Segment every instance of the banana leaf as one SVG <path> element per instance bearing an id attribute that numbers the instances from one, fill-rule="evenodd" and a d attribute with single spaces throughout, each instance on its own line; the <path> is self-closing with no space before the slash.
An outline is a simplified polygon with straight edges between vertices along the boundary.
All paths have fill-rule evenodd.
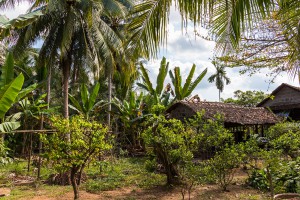
<path id="1" fill-rule="evenodd" d="M 6 113 L 11 107 L 15 102 L 16 98 L 18 95 L 21 89 L 24 82 L 24 78 L 23 74 L 21 74 L 16 78 L 12 81 L 12 82 L 5 86 L 1 88 L 0 89 L 0 119 L 2 119 L 5 115 Z"/>

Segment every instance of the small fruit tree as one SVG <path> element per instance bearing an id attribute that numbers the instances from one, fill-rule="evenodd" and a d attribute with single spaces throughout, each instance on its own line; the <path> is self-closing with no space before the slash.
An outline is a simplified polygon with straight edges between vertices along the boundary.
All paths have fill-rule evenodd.
<path id="1" fill-rule="evenodd" d="M 54 163 L 55 169 L 60 172 L 70 172 L 70 180 L 73 187 L 74 193 L 74 199 L 79 199 L 79 194 L 78 185 L 80 185 L 81 177 L 83 171 L 85 166 L 95 158 L 100 153 L 111 148 L 111 146 L 107 140 L 108 129 L 101 124 L 97 122 L 84 120 L 83 116 L 73 116 L 70 120 L 55 116 L 51 119 L 53 128 L 57 130 L 54 134 L 47 136 L 45 135 L 41 136 L 43 141 L 45 145 L 45 156 Z M 65 137 L 67 133 L 70 133 L 71 138 L 70 142 L 66 141 Z"/>

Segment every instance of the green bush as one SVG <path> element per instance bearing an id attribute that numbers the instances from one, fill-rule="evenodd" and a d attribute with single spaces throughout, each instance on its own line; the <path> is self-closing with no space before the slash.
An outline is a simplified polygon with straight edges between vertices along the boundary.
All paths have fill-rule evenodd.
<path id="1" fill-rule="evenodd" d="M 228 185 L 232 182 L 236 168 L 238 168 L 242 161 L 242 158 L 240 154 L 235 147 L 236 146 L 230 146 L 232 147 L 227 147 L 222 150 L 223 151 L 217 152 L 217 153 L 209 162 L 212 171 L 216 177 L 217 182 L 221 188 L 225 191 L 227 190 Z"/>
<path id="2" fill-rule="evenodd" d="M 278 150 L 281 150 L 284 154 L 289 156 L 293 159 L 297 158 L 300 154 L 300 127 L 299 123 L 289 122 L 283 122 L 285 123 L 280 123 L 275 125 L 270 128 L 269 129 L 266 134 L 269 141 L 270 148 Z"/>
<path id="3" fill-rule="evenodd" d="M 266 176 L 265 170 L 257 169 L 254 170 L 253 169 L 248 179 L 247 180 L 247 184 L 254 188 L 264 191 L 270 190 L 269 189 L 269 184 Z"/>
<path id="4" fill-rule="evenodd" d="M 180 172 L 179 170 L 180 166 L 190 162 L 193 157 L 192 150 L 196 148 L 198 140 L 197 136 L 195 131 L 187 126 L 184 125 L 180 120 L 174 119 L 167 120 L 164 116 L 160 115 L 160 116 L 153 115 L 147 119 L 148 128 L 143 132 L 142 136 L 144 140 L 147 145 L 153 148 L 153 152 L 156 157 L 156 159 L 163 167 L 167 177 L 168 184 L 178 184 L 180 181 Z"/>
<path id="5" fill-rule="evenodd" d="M 75 116 L 70 119 L 65 119 L 55 116 L 51 118 L 52 125 L 56 132 L 50 135 L 41 135 L 41 140 L 43 141 L 45 150 L 44 157 L 52 161 L 55 169 L 60 173 L 68 172 L 70 174 L 70 178 L 74 191 L 75 199 L 79 198 L 78 184 L 80 186 L 81 176 L 83 171 L 87 164 L 96 158 L 98 155 L 111 148 L 111 146 L 108 140 L 108 128 L 95 121 L 90 121 L 86 120 L 81 116 Z M 70 140 L 67 139 L 66 135 L 70 135 Z"/>

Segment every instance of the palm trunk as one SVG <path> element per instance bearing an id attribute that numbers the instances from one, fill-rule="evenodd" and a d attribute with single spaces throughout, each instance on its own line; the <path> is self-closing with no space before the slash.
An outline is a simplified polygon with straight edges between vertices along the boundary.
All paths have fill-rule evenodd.
<path id="1" fill-rule="evenodd" d="M 219 103 L 221 100 L 221 96 L 220 98 L 221 91 L 219 89 Z"/>
<path id="2" fill-rule="evenodd" d="M 112 72 L 110 69 L 108 80 L 108 109 L 107 122 L 109 131 L 111 129 L 110 124 L 111 126 L 111 107 L 112 91 Z"/>
<path id="3" fill-rule="evenodd" d="M 64 104 L 64 108 L 63 113 L 64 118 L 68 119 L 69 118 L 68 99 L 68 92 L 69 84 L 70 68 L 71 62 L 70 64 L 70 59 L 68 56 L 62 61 L 63 75 L 63 94 L 64 101 L 63 99 Z M 69 143 L 71 141 L 70 134 L 69 132 L 67 135 L 66 133 L 66 138 Z"/>
<path id="4" fill-rule="evenodd" d="M 47 109 L 49 109 L 50 105 L 51 95 L 51 78 L 52 76 L 51 71 L 51 67 L 49 67 L 49 69 L 47 81 L 47 89 L 46 87 L 47 91 L 47 96 L 46 101 L 47 105 Z"/>

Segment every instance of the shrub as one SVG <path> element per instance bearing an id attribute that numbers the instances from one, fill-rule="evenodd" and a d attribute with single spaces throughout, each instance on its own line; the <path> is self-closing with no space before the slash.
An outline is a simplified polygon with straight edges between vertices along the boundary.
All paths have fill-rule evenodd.
<path id="1" fill-rule="evenodd" d="M 266 176 L 265 170 L 261 169 L 255 169 L 254 171 L 253 169 L 248 179 L 247 180 L 247 184 L 254 188 L 265 191 L 269 190 L 269 184 Z"/>
<path id="2" fill-rule="evenodd" d="M 271 148 L 278 150 L 282 150 L 284 154 L 289 156 L 294 159 L 298 157 L 300 152 L 299 153 L 300 145 L 300 127 L 299 123 L 289 122 L 283 122 L 285 123 L 280 123 L 273 126 L 269 129 L 266 135 L 270 142 L 269 143 Z"/>
<path id="3" fill-rule="evenodd" d="M 234 176 L 235 170 L 239 165 L 241 162 L 241 157 L 239 153 L 234 146 L 230 147 L 225 147 L 222 151 L 218 152 L 217 153 L 209 162 L 211 167 L 212 172 L 215 174 L 217 182 L 224 191 L 228 190 L 227 189 L 227 187 L 232 181 Z"/>
<path id="4" fill-rule="evenodd" d="M 214 120 L 210 119 L 205 119 L 203 118 L 204 112 L 198 112 L 194 117 L 187 120 L 186 122 L 186 126 L 187 126 L 191 129 L 196 132 L 197 137 L 198 141 L 199 142 L 197 143 L 202 145 L 199 147 L 201 151 L 220 151 L 224 147 L 227 145 L 233 145 L 234 143 L 234 139 L 233 134 L 224 127 L 224 124 L 223 119 L 221 115 L 216 115 L 214 116 Z"/>
<path id="5" fill-rule="evenodd" d="M 98 123 L 94 121 L 90 121 L 84 120 L 84 118 L 80 116 L 74 116 L 69 120 L 54 116 L 51 120 L 53 128 L 55 128 L 56 132 L 49 136 L 41 135 L 41 138 L 45 146 L 45 152 L 44 156 L 53 162 L 55 169 L 59 172 L 70 172 L 70 177 L 74 192 L 75 199 L 79 198 L 78 186 L 80 183 L 83 170 L 87 164 L 87 163 L 91 161 L 98 155 L 102 152 L 111 148 L 111 146 L 107 140 L 107 128 Z M 65 141 L 66 134 L 70 134 L 71 138 L 71 141 Z"/>
<path id="6" fill-rule="evenodd" d="M 272 186 L 274 189 L 274 193 L 295 193 L 299 192 L 300 186 L 300 176 L 299 172 L 300 168 L 300 162 L 298 161 L 282 161 L 275 167 L 277 168 L 273 168 L 272 174 Z M 266 167 L 262 169 L 257 169 L 253 170 L 247 181 L 248 184 L 253 187 L 257 189 L 266 191 L 267 190 L 271 190 L 270 182 L 270 178 L 268 176 Z"/>
<path id="7" fill-rule="evenodd" d="M 196 147 L 197 140 L 196 133 L 191 129 L 183 125 L 183 124 L 180 120 L 174 119 L 167 120 L 163 115 L 158 116 L 154 115 L 147 119 L 147 123 L 148 127 L 142 134 L 144 140 L 146 144 L 152 147 L 157 160 L 164 168 L 165 172 L 167 176 L 167 180 L 168 184 L 178 184 L 180 181 L 180 175 L 179 166 L 184 164 L 188 162 L 193 158 L 192 149 Z"/>

